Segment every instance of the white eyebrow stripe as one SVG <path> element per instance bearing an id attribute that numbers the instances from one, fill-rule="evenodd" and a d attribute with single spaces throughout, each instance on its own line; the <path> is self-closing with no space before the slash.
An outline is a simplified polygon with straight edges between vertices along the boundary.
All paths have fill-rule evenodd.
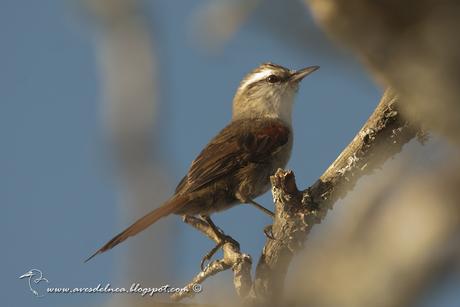
<path id="1" fill-rule="evenodd" d="M 275 74 L 275 71 L 270 69 L 265 69 L 265 70 L 258 72 L 252 75 L 246 80 L 241 84 L 241 88 L 244 88 L 250 84 L 264 79 L 273 74 Z"/>

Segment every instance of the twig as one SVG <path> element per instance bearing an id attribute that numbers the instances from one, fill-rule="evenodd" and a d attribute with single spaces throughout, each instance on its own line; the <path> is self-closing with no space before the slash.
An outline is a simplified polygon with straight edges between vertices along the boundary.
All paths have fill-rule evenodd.
<path id="1" fill-rule="evenodd" d="M 193 297 L 197 292 L 193 291 L 194 287 L 199 284 L 200 284 L 208 278 L 218 273 L 231 268 L 234 273 L 234 286 L 239 296 L 244 298 L 249 293 L 252 284 L 251 271 L 252 261 L 250 256 L 241 252 L 239 246 L 230 241 L 223 244 L 223 258 L 212 262 L 204 268 L 204 270 L 198 273 L 185 287 L 187 291 L 177 292 L 170 297 L 174 300 L 178 301 L 186 297 Z M 220 243 L 220 240 L 210 226 L 204 221 L 198 218 L 191 216 L 184 216 L 184 222 L 195 228 L 207 236 L 216 243 Z"/>

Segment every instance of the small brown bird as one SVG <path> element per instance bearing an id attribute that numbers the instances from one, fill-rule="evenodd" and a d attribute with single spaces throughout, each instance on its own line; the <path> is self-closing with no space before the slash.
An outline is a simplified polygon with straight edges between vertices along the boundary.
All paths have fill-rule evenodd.
<path id="1" fill-rule="evenodd" d="M 173 213 L 181 215 L 200 215 L 222 239 L 226 239 L 208 216 L 212 213 L 227 209 L 239 203 L 251 204 L 267 213 L 273 213 L 252 200 L 269 190 L 269 178 L 279 168 L 283 168 L 289 160 L 293 141 L 291 118 L 293 102 L 300 82 L 304 77 L 317 70 L 320 66 L 312 66 L 295 71 L 270 63 L 265 63 L 249 73 L 242 81 L 233 99 L 233 114 L 231 122 L 213 138 L 192 163 L 187 175 L 180 181 L 173 196 L 162 205 L 147 214 L 109 241 L 84 262 L 88 261 L 93 257 L 110 249 L 132 236 L 136 235 L 161 218 Z"/>

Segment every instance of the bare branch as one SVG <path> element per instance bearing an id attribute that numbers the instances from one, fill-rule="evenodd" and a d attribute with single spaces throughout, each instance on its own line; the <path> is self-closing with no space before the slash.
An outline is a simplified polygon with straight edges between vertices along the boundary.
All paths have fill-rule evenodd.
<path id="1" fill-rule="evenodd" d="M 281 298 L 286 272 L 294 253 L 300 250 L 303 246 L 308 234 L 314 225 L 320 223 L 337 200 L 345 196 L 354 186 L 358 178 L 373 171 L 385 161 L 401 150 L 402 146 L 417 136 L 419 130 L 414 128 L 405 120 L 401 116 L 398 109 L 398 98 L 391 90 L 387 90 L 375 111 L 357 135 L 314 185 L 302 192 L 297 189 L 294 176 L 291 171 L 278 170 L 271 179 L 275 204 L 275 217 L 272 229 L 274 240 L 268 239 L 265 245 L 257 267 L 253 293 L 257 300 L 273 303 Z"/>
<path id="2" fill-rule="evenodd" d="M 196 275 L 185 287 L 188 291 L 178 292 L 170 296 L 173 300 L 178 301 L 186 297 L 192 297 L 196 294 L 193 290 L 196 285 L 200 284 L 213 275 L 231 268 L 234 273 L 234 286 L 239 296 L 244 298 L 249 293 L 252 284 L 251 271 L 252 261 L 250 256 L 241 252 L 239 246 L 231 242 L 226 242 L 223 246 L 223 258 L 212 262 Z M 184 222 L 190 225 L 198 230 L 215 242 L 219 244 L 220 240 L 216 235 L 210 226 L 204 220 L 191 216 L 184 216 Z"/>

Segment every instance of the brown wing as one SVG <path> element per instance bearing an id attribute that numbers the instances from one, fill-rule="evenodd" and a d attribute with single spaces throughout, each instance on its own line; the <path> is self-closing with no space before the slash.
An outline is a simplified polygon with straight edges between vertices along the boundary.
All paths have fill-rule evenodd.
<path id="1" fill-rule="evenodd" d="M 243 120 L 234 121 L 221 131 L 204 149 L 193 162 L 187 176 L 183 178 L 176 189 L 178 193 L 195 191 L 215 181 L 224 176 L 230 175 L 236 172 L 250 163 L 266 163 L 270 157 L 289 141 L 290 129 L 279 120 L 271 119 L 247 119 Z"/>

